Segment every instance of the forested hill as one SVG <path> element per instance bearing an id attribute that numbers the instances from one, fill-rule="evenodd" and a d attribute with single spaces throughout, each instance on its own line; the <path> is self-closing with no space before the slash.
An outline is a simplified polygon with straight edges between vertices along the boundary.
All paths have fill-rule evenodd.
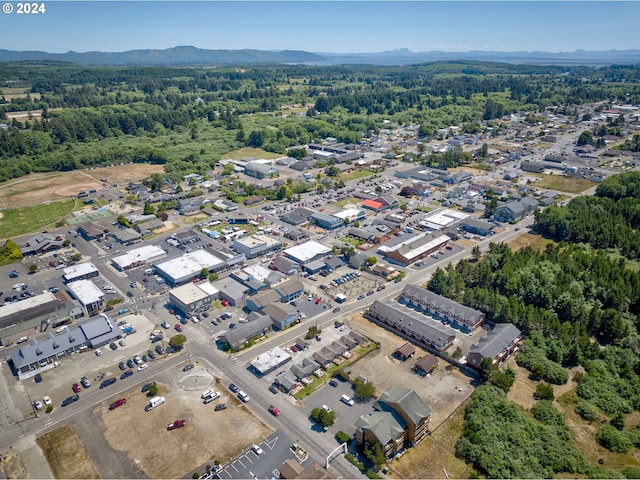
<path id="1" fill-rule="evenodd" d="M 555 65 L 594 65 L 635 64 L 640 63 L 640 50 L 577 51 L 571 52 L 529 52 L 473 51 L 461 52 L 439 51 L 414 52 L 407 49 L 367 53 L 324 53 L 293 50 L 273 51 L 250 49 L 232 50 L 210 49 L 202 49 L 192 46 L 179 46 L 166 49 L 145 49 L 120 52 L 102 52 L 98 51 L 84 52 L 49 53 L 44 51 L 18 51 L 0 50 L 0 62 L 35 61 L 60 61 L 86 65 L 102 66 L 109 65 L 129 65 L 148 66 L 155 65 L 172 66 L 226 64 L 271 64 L 302 63 L 320 65 L 364 64 L 369 65 L 403 65 L 444 61 L 455 61 L 464 60 L 518 64 Z"/>
<path id="2" fill-rule="evenodd" d="M 85 65 L 199 65 L 222 64 L 273 64 L 319 62 L 325 59 L 320 56 L 309 52 L 289 50 L 277 51 L 268 51 L 251 49 L 233 50 L 219 50 L 201 49 L 190 46 L 180 46 L 162 50 L 157 49 L 135 50 L 120 52 L 69 52 L 60 54 L 41 51 L 18 51 L 0 50 L 0 62 L 33 61 L 59 61 L 70 62 Z"/>

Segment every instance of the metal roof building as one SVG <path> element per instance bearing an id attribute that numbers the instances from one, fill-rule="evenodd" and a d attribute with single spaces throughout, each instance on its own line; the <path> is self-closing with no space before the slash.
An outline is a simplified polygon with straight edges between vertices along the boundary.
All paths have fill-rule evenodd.
<path id="1" fill-rule="evenodd" d="M 303 264 L 311 261 L 320 259 L 332 252 L 332 249 L 312 240 L 299 245 L 291 247 L 285 250 L 284 253 L 287 257 L 300 264 Z"/>
<path id="2" fill-rule="evenodd" d="M 260 374 L 265 374 L 277 368 L 287 362 L 291 360 L 291 356 L 289 354 L 279 347 L 274 347 L 267 352 L 257 357 L 251 362 L 251 366 Z"/>
<path id="3" fill-rule="evenodd" d="M 98 270 L 93 263 L 87 262 L 67 267 L 63 269 L 63 278 L 66 283 L 84 279 L 88 279 L 100 275 Z"/>
<path id="4" fill-rule="evenodd" d="M 151 261 L 160 259 L 167 255 L 167 251 L 156 245 L 146 245 L 141 247 L 131 250 L 125 254 L 112 258 L 112 263 L 114 267 L 121 271 L 147 264 Z"/>
<path id="5" fill-rule="evenodd" d="M 203 249 L 200 249 L 154 265 L 154 269 L 167 280 L 170 285 L 175 286 L 183 284 L 190 281 L 201 273 L 204 267 L 210 272 L 218 271 L 225 266 L 226 262 L 222 259 Z"/>
<path id="6" fill-rule="evenodd" d="M 79 301 L 85 310 L 86 315 L 87 314 L 100 308 L 105 298 L 103 291 L 96 286 L 91 280 L 79 280 L 69 284 L 68 289 L 72 296 Z"/>

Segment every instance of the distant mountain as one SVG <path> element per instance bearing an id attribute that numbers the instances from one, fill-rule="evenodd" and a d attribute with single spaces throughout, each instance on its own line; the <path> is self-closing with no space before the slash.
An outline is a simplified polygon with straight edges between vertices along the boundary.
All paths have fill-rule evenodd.
<path id="1" fill-rule="evenodd" d="M 414 52 L 405 48 L 382 52 L 366 53 L 325 53 L 290 50 L 272 51 L 250 49 L 234 50 L 219 50 L 201 49 L 191 46 L 180 46 L 162 50 L 157 49 L 135 50 L 120 52 L 70 52 L 59 54 L 37 51 L 20 51 L 0 50 L 0 62 L 34 61 L 61 62 L 71 62 L 84 65 L 169 65 L 173 66 L 235 64 L 298 64 L 321 65 L 350 64 L 401 65 L 443 61 L 469 60 L 524 64 L 589 65 L 634 64 L 640 63 L 640 50 L 577 51 L 553 53 L 549 52 L 526 52 L 475 51 L 459 52 L 438 51 Z"/>
<path id="2" fill-rule="evenodd" d="M 0 50 L 0 62 L 31 61 L 58 61 L 71 62 L 84 65 L 193 65 L 230 64 L 261 63 L 299 63 L 323 61 L 324 58 L 312 53 L 292 50 L 272 51 L 246 49 L 240 50 L 215 50 L 201 49 L 190 46 L 180 46 L 162 50 L 155 49 L 135 50 L 120 52 L 100 52 L 96 51 L 79 53 L 71 51 L 63 54 L 50 53 L 41 51 L 18 51 Z"/>

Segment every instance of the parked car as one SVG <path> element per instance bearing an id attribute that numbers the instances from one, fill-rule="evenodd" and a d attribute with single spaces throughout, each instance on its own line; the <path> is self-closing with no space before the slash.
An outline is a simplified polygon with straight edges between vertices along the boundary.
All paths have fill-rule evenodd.
<path id="1" fill-rule="evenodd" d="M 338 384 L 336 380 L 333 379 L 328 382 L 330 386 L 337 387 L 338 385 Z"/>
<path id="2" fill-rule="evenodd" d="M 73 389 L 74 393 L 79 393 L 81 390 L 80 385 L 78 383 L 74 383 L 72 386 L 72 391 Z"/>
<path id="3" fill-rule="evenodd" d="M 89 388 L 91 385 L 91 383 L 87 377 L 82 377 L 80 381 L 80 382 L 84 388 Z"/>
<path id="4" fill-rule="evenodd" d="M 184 329 L 181 324 L 177 324 L 176 323 L 175 328 L 178 332 L 183 332 Z"/>
<path id="5" fill-rule="evenodd" d="M 256 455 L 260 455 L 264 453 L 263 451 L 258 445 L 254 444 L 253 444 L 251 448 L 251 449 Z"/>
<path id="6" fill-rule="evenodd" d="M 148 368 L 148 364 L 145 363 L 143 364 L 138 367 L 138 371 L 140 371 L 144 370 Z"/>
<path id="7" fill-rule="evenodd" d="M 214 407 L 214 411 L 218 411 L 223 410 L 227 408 L 227 404 L 223 403 L 219 404 L 218 404 Z"/>
<path id="8" fill-rule="evenodd" d="M 238 386 L 233 383 L 232 382 L 229 386 L 229 388 L 233 393 L 237 393 L 240 390 Z"/>
<path id="9" fill-rule="evenodd" d="M 340 311 L 341 309 L 340 307 L 336 307 L 331 311 L 334 313 L 336 313 Z"/>
<path id="10" fill-rule="evenodd" d="M 146 384 L 142 387 L 141 392 L 143 393 L 148 391 L 150 387 L 156 384 L 156 382 L 151 382 Z"/>
<path id="11" fill-rule="evenodd" d="M 134 368 L 135 364 L 132 359 L 128 359 L 126 363 L 129 368 Z"/>
<path id="12" fill-rule="evenodd" d="M 134 371 L 132 370 L 128 370 L 124 372 L 123 372 L 120 377 L 121 380 L 125 379 L 133 375 L 134 373 Z"/>
<path id="13" fill-rule="evenodd" d="M 186 421 L 184 420 L 176 420 L 168 425 L 167 430 L 173 430 L 182 427 L 186 425 Z"/>
<path id="14" fill-rule="evenodd" d="M 142 358 L 141 360 L 140 356 L 137 355 L 133 357 L 134 362 L 139 365 L 143 363 Z"/>
<path id="15" fill-rule="evenodd" d="M 43 402 L 45 406 L 48 406 L 52 405 L 52 401 L 49 396 L 44 396 L 43 398 Z"/>
<path id="16" fill-rule="evenodd" d="M 109 410 L 113 410 L 127 403 L 125 398 L 121 398 L 123 399 L 119 399 L 114 402 L 109 406 Z"/>
<path id="17" fill-rule="evenodd" d="M 121 340 L 120 339 L 118 343 L 121 347 L 125 347 L 126 345 L 125 341 L 122 339 Z"/>
<path id="18" fill-rule="evenodd" d="M 35 400 L 33 405 L 36 410 L 39 410 L 43 408 L 43 404 L 38 400 Z"/>
<path id="19" fill-rule="evenodd" d="M 160 345 L 156 345 L 155 349 L 158 355 L 164 355 L 165 352 L 164 351 L 163 347 Z"/>
<path id="20" fill-rule="evenodd" d="M 184 372 L 188 371 L 194 368 L 196 366 L 193 364 L 188 364 L 184 366 L 182 370 Z"/>
<path id="21" fill-rule="evenodd" d="M 96 349 L 95 351 L 95 355 L 97 356 L 101 356 L 102 355 L 102 351 L 100 349 Z"/>
<path id="22" fill-rule="evenodd" d="M 115 342 L 114 344 L 112 341 L 109 346 L 111 350 L 115 350 L 114 351 L 118 349 L 118 347 Z"/>

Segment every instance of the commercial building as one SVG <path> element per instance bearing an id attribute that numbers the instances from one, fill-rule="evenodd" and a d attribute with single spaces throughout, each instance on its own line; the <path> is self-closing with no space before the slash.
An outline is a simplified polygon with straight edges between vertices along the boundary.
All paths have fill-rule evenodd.
<path id="1" fill-rule="evenodd" d="M 331 230 L 346 226 L 344 220 L 336 216 L 323 213 L 324 212 L 317 212 L 311 215 L 311 220 L 319 227 L 327 230 Z"/>
<path id="2" fill-rule="evenodd" d="M 196 283 L 190 282 L 186 284 L 172 289 L 169 291 L 169 303 L 174 306 L 179 311 L 183 313 L 186 317 L 205 311 L 210 310 L 212 302 L 219 298 L 219 291 L 215 286 L 208 282 L 200 282 Z"/>
<path id="3" fill-rule="evenodd" d="M 467 356 L 467 363 L 474 368 L 480 368 L 482 361 L 486 358 L 490 358 L 493 364 L 500 365 L 510 357 L 513 353 L 517 351 L 522 340 L 522 335 L 519 329 L 514 325 L 510 323 L 499 323 L 484 337 L 477 343 L 472 346 Z"/>
<path id="4" fill-rule="evenodd" d="M 440 323 L 421 314 L 415 311 L 389 301 L 382 301 L 376 300 L 369 308 L 365 315 L 369 319 L 382 326 L 390 329 L 401 334 L 406 338 L 418 344 L 419 346 L 426 347 L 439 351 L 443 351 L 450 347 L 455 339 L 455 335 L 446 330 Z"/>
<path id="5" fill-rule="evenodd" d="M 0 306 L 0 339 L 4 340 L 11 335 L 21 332 L 34 325 L 32 320 L 36 318 L 36 326 L 39 322 L 39 318 L 46 320 L 47 316 L 56 314 L 65 309 L 62 303 L 52 292 L 46 291 L 41 294 L 30 297 L 18 302 Z"/>
<path id="6" fill-rule="evenodd" d="M 28 239 L 24 244 L 20 244 L 19 247 L 21 252 L 24 256 L 35 255 L 39 255 L 44 253 L 61 249 L 64 245 L 62 237 L 46 233 L 40 233 Z"/>
<path id="7" fill-rule="evenodd" d="M 272 371 L 291 360 L 291 356 L 289 354 L 279 347 L 274 347 L 267 352 L 257 357 L 250 363 L 254 370 L 260 374 L 263 375 Z"/>
<path id="8" fill-rule="evenodd" d="M 66 283 L 70 283 L 79 280 L 89 279 L 95 277 L 99 276 L 99 272 L 93 263 L 87 262 L 85 263 L 79 264 L 64 268 L 63 271 L 63 278 Z"/>
<path id="9" fill-rule="evenodd" d="M 290 279 L 275 286 L 274 289 L 280 296 L 281 302 L 286 303 L 300 296 L 304 291 L 304 285 L 299 281 L 294 279 Z"/>
<path id="10" fill-rule="evenodd" d="M 113 258 L 112 263 L 115 268 L 122 271 L 142 266 L 165 257 L 168 253 L 163 249 L 156 245 L 145 245 L 145 246 L 130 250 L 130 251 L 122 255 Z"/>
<path id="11" fill-rule="evenodd" d="M 336 213 L 332 214 L 332 216 L 336 217 L 342 220 L 343 224 L 346 218 L 351 223 L 364 220 L 366 217 L 366 213 L 360 209 L 351 208 L 349 209 L 345 209 Z"/>
<path id="12" fill-rule="evenodd" d="M 190 281 L 197 276 L 199 276 L 204 268 L 211 272 L 215 272 L 223 269 L 227 265 L 224 260 L 204 249 L 200 249 L 154 265 L 154 270 L 160 275 L 165 278 L 169 285 L 174 286 L 178 286 Z"/>
<path id="13" fill-rule="evenodd" d="M 236 350 L 251 340 L 255 338 L 263 335 L 270 330 L 273 325 L 271 319 L 268 315 L 263 315 L 258 318 L 239 325 L 235 328 L 227 332 L 220 337 L 220 341 L 227 343 L 232 350 Z"/>
<path id="14" fill-rule="evenodd" d="M 86 315 L 88 315 L 95 311 L 99 310 L 103 305 L 105 297 L 103 291 L 99 288 L 90 280 L 79 280 L 68 284 L 68 290 L 72 297 L 79 301 L 84 310 Z"/>
<path id="15" fill-rule="evenodd" d="M 460 228 L 470 233 L 479 235 L 484 236 L 488 235 L 492 232 L 495 227 L 495 224 L 486 221 L 474 219 L 469 218 L 465 220 L 460 224 Z"/>
<path id="16" fill-rule="evenodd" d="M 388 261 L 402 265 L 409 265 L 417 261 L 446 246 L 451 239 L 447 235 L 422 232 L 399 243 L 393 246 L 382 246 L 377 250 L 383 254 Z"/>
<path id="17" fill-rule="evenodd" d="M 247 259 L 255 258 L 270 252 L 279 250 L 282 246 L 282 243 L 278 240 L 269 236 L 256 234 L 248 237 L 236 238 L 233 243 L 235 250 L 240 253 L 244 253 Z"/>
<path id="18" fill-rule="evenodd" d="M 534 197 L 528 196 L 517 200 L 514 200 L 498 206 L 494 215 L 494 219 L 501 222 L 516 222 L 534 212 L 539 205 L 539 202 Z"/>
<path id="19" fill-rule="evenodd" d="M 310 240 L 302 244 L 288 248 L 284 251 L 284 255 L 300 265 L 316 260 L 320 260 L 332 252 L 332 249 L 312 240 Z"/>
<path id="20" fill-rule="evenodd" d="M 298 313 L 294 307 L 285 303 L 274 303 L 263 307 L 262 312 L 270 317 L 274 326 L 280 329 L 283 329 L 292 324 L 298 317 Z"/>
<path id="21" fill-rule="evenodd" d="M 479 326 L 483 321 L 485 317 L 484 313 L 467 306 L 458 303 L 448 298 L 412 284 L 408 284 L 404 288 L 401 294 L 401 299 L 411 305 L 417 306 L 431 314 L 435 314 L 440 316 L 455 326 L 464 327 L 469 330 L 473 330 Z"/>

